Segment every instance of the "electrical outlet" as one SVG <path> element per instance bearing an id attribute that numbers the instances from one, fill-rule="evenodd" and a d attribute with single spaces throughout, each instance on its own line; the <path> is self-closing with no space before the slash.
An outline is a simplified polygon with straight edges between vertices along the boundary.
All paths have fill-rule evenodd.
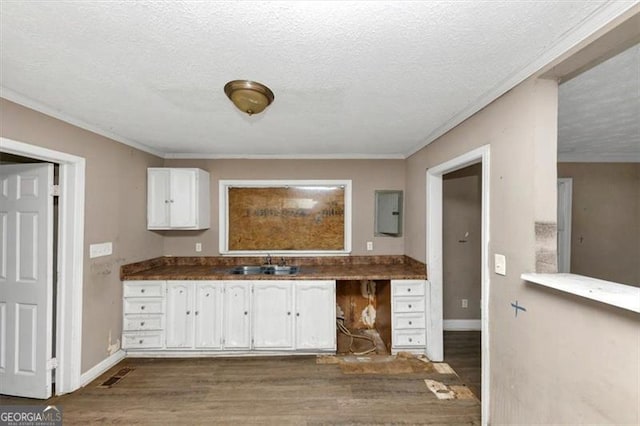
<path id="1" fill-rule="evenodd" d="M 468 308 L 468 299 L 461 299 L 461 307 L 464 308 Z"/>
<path id="2" fill-rule="evenodd" d="M 202 250 L 202 243 L 199 243 L 199 242 L 195 244 L 195 251 L 197 252 L 201 252 Z"/>
<path id="3" fill-rule="evenodd" d="M 494 263 L 494 270 L 496 274 L 502 275 L 506 275 L 506 257 L 503 255 L 499 254 L 495 254 L 494 257 L 495 262 Z"/>
<path id="4" fill-rule="evenodd" d="M 373 243 L 372 241 L 368 241 L 366 244 L 366 247 L 367 251 L 373 251 Z"/>

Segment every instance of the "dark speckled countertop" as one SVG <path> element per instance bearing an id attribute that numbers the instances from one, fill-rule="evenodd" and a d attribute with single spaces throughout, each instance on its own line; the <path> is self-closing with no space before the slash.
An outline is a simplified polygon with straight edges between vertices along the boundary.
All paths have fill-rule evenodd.
<path id="1" fill-rule="evenodd" d="M 122 266 L 120 273 L 122 280 L 290 280 L 353 280 L 426 279 L 426 265 L 407 256 L 337 256 L 335 257 L 287 257 L 287 265 L 296 265 L 301 268 L 296 275 L 243 275 L 231 274 L 230 270 L 237 265 L 261 265 L 265 257 L 161 257 Z M 275 264 L 278 258 L 274 258 Z"/>

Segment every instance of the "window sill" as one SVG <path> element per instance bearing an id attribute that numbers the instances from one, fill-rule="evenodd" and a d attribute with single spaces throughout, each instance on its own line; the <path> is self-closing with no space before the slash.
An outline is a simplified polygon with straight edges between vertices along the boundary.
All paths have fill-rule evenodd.
<path id="1" fill-rule="evenodd" d="M 579 296 L 638 313 L 640 313 L 640 288 L 632 286 L 569 273 L 522 273 L 521 278 L 529 282 L 548 287 Z"/>

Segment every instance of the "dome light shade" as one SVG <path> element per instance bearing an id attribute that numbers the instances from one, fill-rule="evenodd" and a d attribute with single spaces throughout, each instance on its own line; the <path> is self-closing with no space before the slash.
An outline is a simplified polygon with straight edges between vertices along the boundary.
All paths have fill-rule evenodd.
<path id="1" fill-rule="evenodd" d="M 234 104 L 240 110 L 250 115 L 256 114 L 262 112 L 266 107 L 272 103 L 275 97 L 272 91 L 267 87 L 260 83 L 247 80 L 235 80 L 227 83 L 224 87 L 224 91 L 227 96 Z"/>

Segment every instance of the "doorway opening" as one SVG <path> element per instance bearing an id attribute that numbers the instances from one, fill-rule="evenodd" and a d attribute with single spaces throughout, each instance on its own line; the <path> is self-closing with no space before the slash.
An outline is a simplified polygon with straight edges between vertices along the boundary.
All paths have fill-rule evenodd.
<path id="1" fill-rule="evenodd" d="M 482 163 L 477 163 L 443 175 L 443 318 L 444 340 L 444 359 L 458 374 L 463 381 L 477 397 L 481 399 L 481 281 L 481 227 Z"/>
<path id="2" fill-rule="evenodd" d="M 57 236 L 56 249 L 57 255 L 55 260 L 56 302 L 53 308 L 55 312 L 55 338 L 51 346 L 55 348 L 55 357 L 47 360 L 46 370 L 54 370 L 55 390 L 56 395 L 72 392 L 81 386 L 81 370 L 82 296 L 83 270 L 85 159 L 80 157 L 5 138 L 0 138 L 0 151 L 6 156 L 16 156 L 58 165 L 57 175 L 59 191 L 57 224 L 56 229 Z"/>
<path id="3" fill-rule="evenodd" d="M 444 283 L 443 212 L 444 199 L 443 194 L 443 180 L 445 175 L 476 164 L 481 166 L 480 225 L 480 273 L 481 289 L 480 296 L 481 364 L 481 394 L 482 420 L 487 422 L 489 405 L 489 374 L 490 370 L 489 357 L 489 297 L 490 279 L 488 263 L 490 234 L 489 224 L 490 164 L 490 146 L 485 145 L 427 170 L 426 184 L 427 192 L 427 217 L 426 236 L 427 266 L 429 282 L 429 290 L 427 296 L 427 356 L 434 361 L 444 361 L 443 287 Z"/>

